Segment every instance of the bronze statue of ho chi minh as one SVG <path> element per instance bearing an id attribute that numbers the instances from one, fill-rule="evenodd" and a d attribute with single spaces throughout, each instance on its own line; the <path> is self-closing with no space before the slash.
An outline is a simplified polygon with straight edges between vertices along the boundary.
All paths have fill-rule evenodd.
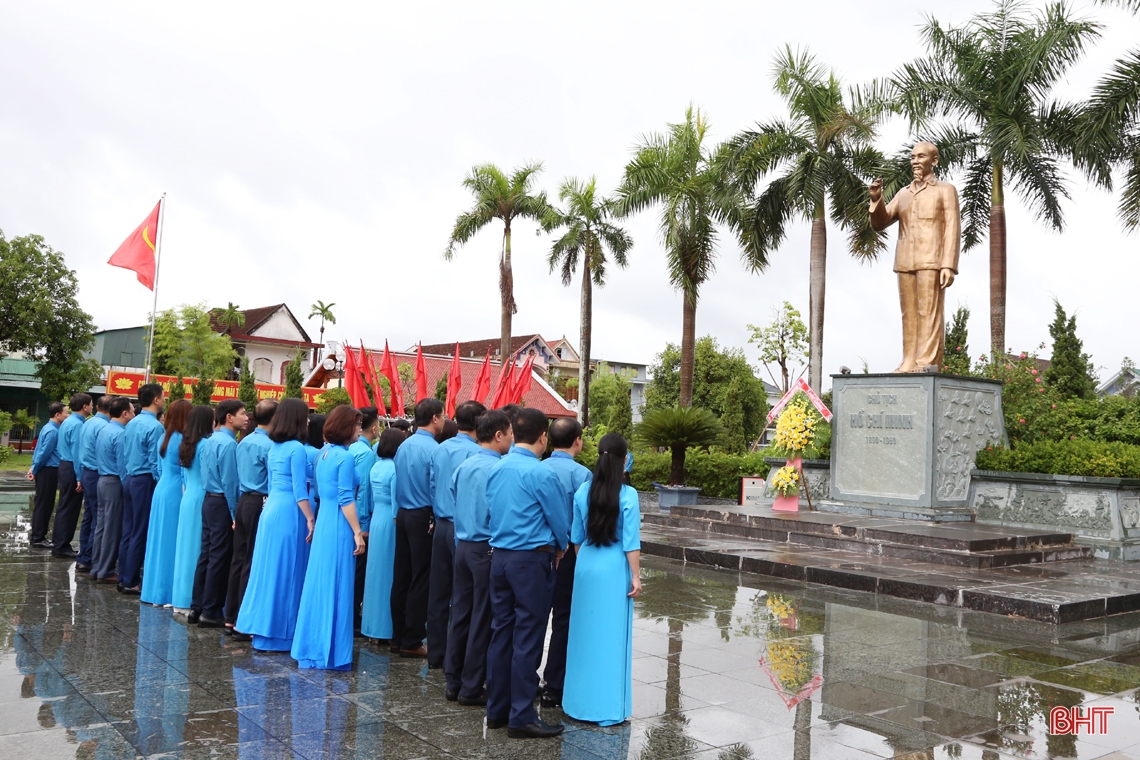
<path id="1" fill-rule="evenodd" d="M 884 205 L 882 195 L 882 178 L 877 178 L 869 185 L 871 226 L 879 232 L 898 220 L 899 230 L 894 267 L 898 280 L 903 329 L 903 360 L 895 372 L 904 373 L 940 370 L 943 365 L 944 335 L 944 294 L 957 274 L 960 244 L 960 215 L 958 197 L 955 186 L 937 180 L 932 171 L 939 159 L 938 148 L 929 142 L 918 142 L 912 151 L 911 162 L 914 180 Z"/>

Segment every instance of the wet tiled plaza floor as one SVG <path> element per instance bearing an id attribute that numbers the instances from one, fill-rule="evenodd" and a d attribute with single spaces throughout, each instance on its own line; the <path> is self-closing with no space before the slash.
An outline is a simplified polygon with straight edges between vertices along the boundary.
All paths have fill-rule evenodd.
<path id="1" fill-rule="evenodd" d="M 0 543 L 0 758 L 61 758 L 421 758 L 634 758 L 711 760 L 903 757 L 909 760 L 1044 758 L 1140 758 L 1140 614 L 1058 626 L 717 570 L 651 557 L 643 561 L 644 594 L 635 607 L 633 720 L 604 730 L 566 719 L 567 731 L 559 740 L 512 740 L 502 731 L 483 731 L 482 710 L 445 702 L 441 674 L 359 639 L 353 671 L 340 674 L 298 670 L 288 655 L 261 655 L 215 631 L 188 628 L 157 609 L 75 576 L 72 564 L 29 552 L 19 516 L 14 516 Z M 1048 736 L 1046 723 L 1051 706 L 1102 705 L 1114 707 L 1105 736 Z M 559 710 L 542 710 L 546 721 L 565 720 Z"/>

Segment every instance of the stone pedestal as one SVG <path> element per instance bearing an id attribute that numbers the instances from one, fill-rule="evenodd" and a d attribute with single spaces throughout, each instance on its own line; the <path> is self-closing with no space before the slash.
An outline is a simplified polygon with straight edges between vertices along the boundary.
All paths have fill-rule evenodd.
<path id="1" fill-rule="evenodd" d="M 819 506 L 823 510 L 937 521 L 972 520 L 968 499 L 971 473 L 976 452 L 988 444 L 1005 442 L 1000 382 L 935 373 L 833 375 L 832 456 L 830 498 Z"/>

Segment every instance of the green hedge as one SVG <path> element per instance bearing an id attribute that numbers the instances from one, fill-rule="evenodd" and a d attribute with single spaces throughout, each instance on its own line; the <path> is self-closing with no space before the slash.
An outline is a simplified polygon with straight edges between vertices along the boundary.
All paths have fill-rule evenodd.
<path id="1" fill-rule="evenodd" d="M 978 469 L 1005 472 L 1019 472 L 1097 477 L 1140 478 L 1140 447 L 1119 442 L 1103 443 L 1080 439 L 1060 441 L 1044 441 L 1033 443 L 1022 443 L 1013 449 L 995 448 L 978 451 L 975 464 Z"/>
<path id="2" fill-rule="evenodd" d="M 764 453 L 737 455 L 714 451 L 710 452 L 691 447 L 686 454 L 686 485 L 700 487 L 704 497 L 738 499 L 740 494 L 740 478 L 744 476 L 755 476 L 766 477 L 770 466 L 764 462 Z M 669 453 L 634 451 L 635 460 L 631 478 L 632 485 L 640 491 L 651 491 L 653 482 L 668 483 L 671 462 Z M 585 465 L 592 468 L 596 460 L 596 452 L 591 456 L 585 455 L 580 457 Z"/>

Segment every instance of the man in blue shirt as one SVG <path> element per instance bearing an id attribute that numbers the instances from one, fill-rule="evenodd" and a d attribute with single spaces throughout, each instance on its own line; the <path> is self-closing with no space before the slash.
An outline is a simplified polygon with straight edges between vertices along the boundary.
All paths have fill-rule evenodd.
<path id="1" fill-rule="evenodd" d="M 123 444 L 126 460 L 127 477 L 124 484 L 128 497 L 124 502 L 118 590 L 122 593 L 138 596 L 141 592 L 141 578 L 152 499 L 160 472 L 160 449 L 165 431 L 158 417 L 165 405 L 165 394 L 159 383 L 147 383 L 139 388 L 138 397 L 141 410 L 130 422 L 124 431 Z"/>
<path id="2" fill-rule="evenodd" d="M 375 407 L 364 407 L 360 409 L 362 415 L 361 435 L 349 448 L 349 453 L 353 456 L 356 472 L 359 478 L 359 483 L 356 493 L 357 518 L 365 543 L 365 552 L 356 556 L 354 595 L 354 633 L 360 635 L 362 609 L 366 576 L 368 538 L 373 507 L 373 501 L 370 478 L 371 468 L 379 459 L 373 447 L 374 442 L 379 438 L 380 430 L 378 411 Z"/>
<path id="3" fill-rule="evenodd" d="M 96 464 L 99 477 L 97 487 L 99 506 L 99 516 L 95 528 L 90 575 L 94 579 L 102 582 L 117 583 L 119 579 L 116 569 L 119 552 L 124 501 L 129 496 L 123 487 L 123 482 L 126 478 L 126 455 L 122 443 L 125 427 L 134 416 L 132 403 L 127 397 L 116 397 L 109 404 L 110 421 L 99 431 L 96 443 Z"/>
<path id="4" fill-rule="evenodd" d="M 58 447 L 59 431 L 67 415 L 67 409 L 62 403 L 54 402 L 48 406 L 49 420 L 40 431 L 33 455 L 32 463 L 26 478 L 35 481 L 35 491 L 30 540 L 31 546 L 38 548 L 51 549 L 53 545 L 47 539 L 47 532 L 52 512 L 54 510 L 59 477 L 58 472 L 60 457 Z"/>
<path id="5" fill-rule="evenodd" d="M 455 538 L 454 516 L 455 512 L 455 498 L 452 491 L 454 473 L 462 462 L 480 452 L 481 448 L 476 442 L 476 419 L 487 410 L 478 401 L 466 401 L 455 409 L 455 423 L 459 433 L 441 444 L 433 454 L 432 467 L 433 511 L 435 519 L 429 586 L 426 628 L 429 668 L 443 668 L 447 644 L 454 568 Z"/>
<path id="6" fill-rule="evenodd" d="M 394 460 L 396 471 L 395 500 L 397 508 L 395 561 L 391 600 L 393 627 L 391 650 L 407 657 L 427 657 L 428 652 L 424 642 L 426 631 L 427 600 L 432 548 L 432 460 L 438 445 L 434 437 L 443 430 L 445 419 L 443 404 L 433 397 L 416 403 L 414 418 L 417 430 L 398 449 Z"/>
<path id="7" fill-rule="evenodd" d="M 491 635 L 490 579 L 491 562 L 489 506 L 487 500 L 487 478 L 491 470 L 510 449 L 513 439 L 509 418 L 502 411 L 492 410 L 479 415 L 476 422 L 478 451 L 457 466 L 448 492 L 455 504 L 455 546 L 453 593 L 445 663 L 446 699 L 459 701 L 460 705 L 485 705 L 484 685 L 487 669 L 487 652 Z"/>
<path id="8" fill-rule="evenodd" d="M 274 399 L 262 399 L 255 405 L 253 413 L 255 429 L 242 437 L 236 451 L 236 456 L 240 493 L 236 509 L 233 533 L 233 551 L 228 582 L 225 613 L 226 631 L 233 634 L 235 641 L 249 641 L 252 637 L 236 631 L 235 625 L 250 575 L 255 541 L 260 518 L 269 490 L 268 456 L 273 443 L 268 436 L 268 430 L 279 403 Z"/>
<path id="9" fill-rule="evenodd" d="M 191 609 L 188 622 L 204 628 L 221 628 L 225 624 L 224 611 L 233 545 L 233 536 L 240 485 L 238 472 L 236 432 L 245 428 L 248 416 L 243 401 L 228 398 L 215 408 L 215 422 L 218 427 L 200 453 L 203 485 L 206 492 L 203 504 L 201 548 L 194 578 Z"/>
<path id="10" fill-rule="evenodd" d="M 60 426 L 58 449 L 60 458 L 59 471 L 59 498 L 52 535 L 52 556 L 70 560 L 77 556 L 71 545 L 75 532 L 83 500 L 82 485 L 79 480 L 80 473 L 79 458 L 80 449 L 79 442 L 80 433 L 85 421 L 92 414 L 93 406 L 91 396 L 85 393 L 76 393 L 70 399 L 69 405 L 71 413 Z"/>
<path id="11" fill-rule="evenodd" d="M 541 658 L 546 621 L 549 615 L 558 562 L 567 547 L 570 528 L 563 489 L 555 472 L 538 459 L 547 448 L 547 418 L 539 409 L 520 409 L 513 424 L 515 448 L 494 467 L 488 477 L 487 498 L 490 505 L 490 516 L 492 636 L 488 652 L 487 728 L 508 726 L 510 738 L 551 737 L 562 733 L 564 727 L 548 725 L 537 716 L 534 706 L 538 685 L 537 666 Z"/>
<path id="12" fill-rule="evenodd" d="M 96 445 L 98 434 L 110 421 L 109 410 L 112 396 L 103 394 L 95 404 L 96 415 L 82 426 L 78 441 L 78 464 L 80 468 L 80 480 L 83 496 L 83 507 L 80 531 L 80 547 L 76 562 L 76 572 L 87 573 L 91 570 L 93 544 L 98 515 L 98 500 L 97 496 L 99 475 L 96 454 Z"/>
<path id="13" fill-rule="evenodd" d="M 560 707 L 565 675 L 568 634 L 575 568 L 576 553 L 573 546 L 569 545 L 559 565 L 552 603 L 551 633 L 543 679 L 542 706 L 547 707 Z M 573 458 L 581 452 L 583 444 L 581 424 L 575 418 L 560 418 L 551 423 L 549 432 L 550 444 L 554 452 L 545 462 L 557 475 L 564 492 L 568 527 L 572 522 L 574 497 L 581 485 L 591 480 L 592 472 Z"/>

